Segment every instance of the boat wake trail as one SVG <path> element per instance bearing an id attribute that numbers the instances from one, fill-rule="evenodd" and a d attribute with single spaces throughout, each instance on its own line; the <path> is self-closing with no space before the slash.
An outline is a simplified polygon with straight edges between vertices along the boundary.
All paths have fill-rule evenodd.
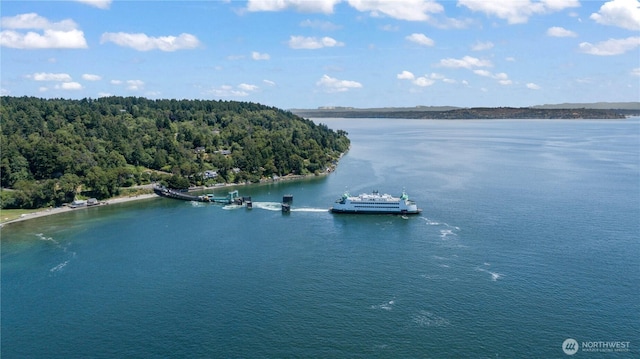
<path id="1" fill-rule="evenodd" d="M 264 209 L 264 210 L 275 211 L 281 211 L 281 203 L 277 202 L 253 202 L 253 208 Z"/>
<path id="2" fill-rule="evenodd" d="M 395 305 L 395 301 L 394 300 L 390 300 L 390 301 L 377 305 L 372 305 L 371 304 L 370 309 L 382 310 L 386 310 L 388 311 L 392 310 L 394 305 Z"/>
<path id="3" fill-rule="evenodd" d="M 55 266 L 48 271 L 52 272 L 56 272 L 64 268 L 69 262 L 69 260 L 67 260 Z"/>
<path id="4" fill-rule="evenodd" d="M 43 241 L 49 241 L 55 244 L 56 246 L 61 247 L 59 242 L 51 237 L 47 237 L 42 233 L 37 233 L 36 236 L 39 239 Z"/>
<path id="5" fill-rule="evenodd" d="M 324 208 L 292 208 L 291 211 L 294 212 L 313 212 L 315 213 L 328 212 L 328 209 Z"/>
<path id="6" fill-rule="evenodd" d="M 458 236 L 458 232 L 460 232 L 460 227 L 456 226 L 453 226 L 443 222 L 438 222 L 430 219 L 426 217 L 420 217 L 424 219 L 427 225 L 439 227 L 440 238 L 443 240 L 452 239 Z"/>
<path id="7" fill-rule="evenodd" d="M 493 281 L 497 281 L 497 280 L 502 278 L 503 276 L 503 274 L 491 271 L 485 268 L 481 267 L 476 267 L 477 272 L 478 271 L 487 273 L 491 275 L 491 280 Z M 490 264 L 485 262 L 484 265 L 486 267 L 490 266 Z"/>
<path id="8" fill-rule="evenodd" d="M 260 209 L 270 211 L 282 211 L 282 204 L 279 202 L 253 202 L 252 205 L 253 209 Z M 328 209 L 324 208 L 291 208 L 290 211 L 293 212 L 308 212 L 313 213 L 328 212 Z M 228 210 L 240 208 L 244 208 L 244 206 L 236 205 L 228 205 L 223 207 L 223 209 L 228 209 Z"/>
<path id="9" fill-rule="evenodd" d="M 432 312 L 424 310 L 420 310 L 417 314 L 413 316 L 412 321 L 420 327 L 442 327 L 449 326 L 450 324 L 449 320 L 446 319 L 437 315 Z"/>
<path id="10" fill-rule="evenodd" d="M 229 204 L 222 207 L 223 210 L 232 210 L 242 208 L 245 206 L 234 204 Z"/>
<path id="11" fill-rule="evenodd" d="M 48 237 L 41 233 L 37 233 L 36 236 L 39 240 L 46 241 L 51 243 L 57 248 L 58 248 L 69 257 L 73 259 L 76 255 L 76 252 L 72 251 L 69 251 L 67 246 L 63 246 L 60 242 L 56 240 L 52 237 Z M 53 272 L 57 272 L 66 267 L 70 260 L 69 258 L 53 267 L 48 271 Z"/>

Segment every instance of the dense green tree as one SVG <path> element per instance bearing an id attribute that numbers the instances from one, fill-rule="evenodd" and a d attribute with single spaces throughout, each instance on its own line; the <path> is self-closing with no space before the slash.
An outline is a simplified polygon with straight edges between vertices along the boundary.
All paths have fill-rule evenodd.
<path id="1" fill-rule="evenodd" d="M 304 119 L 282 110 L 253 103 L 226 101 L 178 100 L 154 100 L 132 97 L 111 97 L 76 100 L 0 96 L 0 115 L 2 119 L 0 138 L 0 179 L 2 188 L 13 189 L 2 196 L 2 206 L 27 207 L 59 204 L 81 194 L 104 198 L 117 194 L 119 187 L 161 178 L 160 171 L 170 172 L 182 178 L 179 184 L 204 182 L 204 170 L 217 170 L 217 181 L 254 181 L 274 175 L 303 174 L 321 171 L 349 148 L 347 132 L 330 130 L 327 126 Z M 145 176 L 138 170 L 136 166 L 143 166 Z"/>
<path id="2" fill-rule="evenodd" d="M 105 170 L 98 166 L 95 166 L 90 169 L 84 181 L 87 185 L 92 195 L 98 198 L 107 198 L 118 194 L 118 173 L 115 169 Z"/>
<path id="3" fill-rule="evenodd" d="M 61 195 L 56 197 L 59 199 L 57 205 L 64 203 L 72 202 L 75 198 L 82 184 L 82 181 L 80 177 L 76 175 L 71 173 L 67 173 L 60 177 L 57 183 L 57 190 Z"/>
<path id="4" fill-rule="evenodd" d="M 178 189 L 186 189 L 188 188 L 190 184 L 188 179 L 182 176 L 176 175 L 172 175 L 167 181 L 167 183 L 168 187 Z"/>

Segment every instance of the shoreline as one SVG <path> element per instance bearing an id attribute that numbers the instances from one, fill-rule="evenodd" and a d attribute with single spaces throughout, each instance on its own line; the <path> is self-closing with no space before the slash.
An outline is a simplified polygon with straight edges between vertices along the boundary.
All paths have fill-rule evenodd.
<path id="1" fill-rule="evenodd" d="M 324 177 L 334 172 L 337 167 L 337 162 L 330 166 L 324 171 L 317 174 L 299 175 L 288 175 L 255 183 L 226 183 L 214 186 L 200 186 L 190 188 L 188 192 L 237 186 L 245 186 L 255 184 L 276 183 L 280 181 L 290 181 L 301 180 L 316 177 Z M 86 206 L 76 208 L 72 208 L 68 206 L 35 210 L 34 212 L 23 214 L 18 218 L 2 222 L 0 214 L 0 228 L 13 223 L 21 222 L 32 219 L 44 217 L 77 210 L 88 209 Z M 143 194 L 125 197 L 115 197 L 100 202 L 100 204 L 94 207 L 98 207 L 106 205 L 123 203 L 140 200 L 156 198 L 163 198 L 153 192 L 149 194 Z M 340 154 L 339 160 L 347 152 Z"/>
<path id="2" fill-rule="evenodd" d="M 24 214 L 20 217 L 15 219 L 0 223 L 0 228 L 4 227 L 5 225 L 48 216 L 79 210 L 87 209 L 91 207 L 98 207 L 106 205 L 116 204 L 140 200 L 156 198 L 162 198 L 154 193 L 150 194 L 144 194 L 127 197 L 117 197 L 101 201 L 99 205 L 91 206 L 89 207 L 85 206 L 76 208 L 72 208 L 68 206 L 35 210 L 33 212 Z"/>

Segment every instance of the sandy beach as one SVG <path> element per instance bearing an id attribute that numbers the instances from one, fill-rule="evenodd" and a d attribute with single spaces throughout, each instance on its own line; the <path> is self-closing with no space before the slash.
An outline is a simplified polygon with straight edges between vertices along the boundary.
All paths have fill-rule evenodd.
<path id="1" fill-rule="evenodd" d="M 68 206 L 63 207 L 52 208 L 35 211 L 31 213 L 24 214 L 19 218 L 15 219 L 5 222 L 1 223 L 0 226 L 4 226 L 9 224 L 42 217 L 47 216 L 79 210 L 86 210 L 92 207 L 84 207 L 72 208 Z M 133 201 L 153 198 L 160 197 L 153 193 L 151 194 L 143 194 L 134 196 L 124 197 L 119 197 L 106 200 L 99 203 L 101 204 L 94 206 L 96 207 L 105 205 L 109 205 Z"/>
<path id="2" fill-rule="evenodd" d="M 77 210 L 86 210 L 87 207 L 72 208 L 68 206 L 52 208 L 36 210 L 34 212 L 23 214 L 21 217 L 0 223 L 0 228 L 8 224 L 19 222 L 23 221 L 67 212 Z M 335 170 L 336 164 L 330 166 L 323 172 L 317 174 L 303 175 L 290 175 L 279 177 L 276 179 L 271 178 L 259 183 L 298 180 L 319 176 L 324 176 L 329 174 Z M 105 200 L 100 202 L 99 206 L 115 204 L 158 197 L 160 197 L 154 193 L 123 197 L 118 197 Z M 200 191 L 227 187 L 247 185 L 246 183 L 226 183 L 213 186 L 205 186 L 191 187 L 189 191 Z M 145 185 L 140 187 L 152 188 L 151 185 Z M 0 211 L 0 220 L 2 220 L 1 209 Z M 340 157 L 344 156 L 343 152 Z"/>

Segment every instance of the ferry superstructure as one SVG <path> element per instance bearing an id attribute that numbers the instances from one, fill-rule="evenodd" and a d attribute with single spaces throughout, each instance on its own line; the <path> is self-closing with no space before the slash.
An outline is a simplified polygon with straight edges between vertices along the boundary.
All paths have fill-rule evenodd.
<path id="1" fill-rule="evenodd" d="M 370 213 L 377 214 L 417 214 L 421 212 L 414 201 L 410 200 L 408 195 L 403 191 L 400 197 L 394 197 L 388 194 L 380 194 L 377 190 L 369 194 L 363 193 L 357 196 L 350 196 L 347 191 L 335 202 L 334 206 L 330 209 L 332 213 L 357 213 L 366 214 Z"/>

